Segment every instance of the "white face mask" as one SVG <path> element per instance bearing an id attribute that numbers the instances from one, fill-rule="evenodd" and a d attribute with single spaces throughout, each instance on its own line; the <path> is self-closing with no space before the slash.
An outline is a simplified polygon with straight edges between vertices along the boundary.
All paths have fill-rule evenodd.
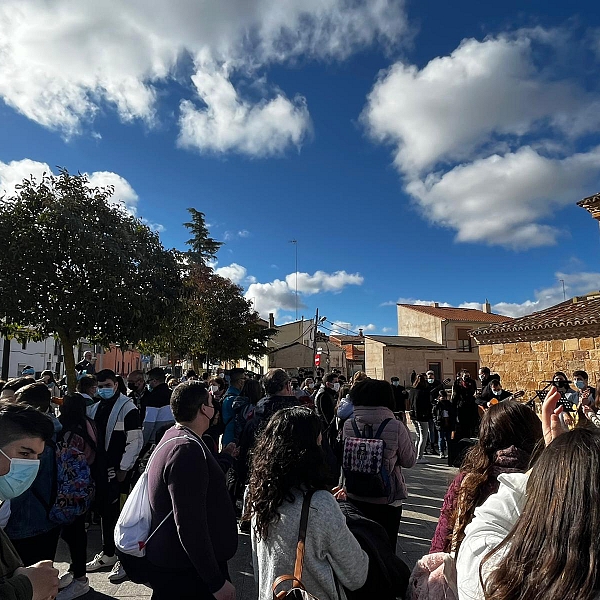
<path id="1" fill-rule="evenodd" d="M 501 395 L 502 391 L 501 389 L 499 390 L 493 390 L 493 394 L 497 396 Z"/>
<path id="2" fill-rule="evenodd" d="M 218 392 L 219 388 L 219 386 L 217 385 L 211 385 L 210 388 L 211 393 L 214 394 Z"/>
<path id="3" fill-rule="evenodd" d="M 315 387 L 315 384 L 313 383 L 309 383 L 308 386 L 311 390 L 312 389 Z"/>
<path id="4" fill-rule="evenodd" d="M 482 381 L 483 381 L 485 377 L 483 376 L 485 375 L 479 375 L 479 380 Z"/>
<path id="5" fill-rule="evenodd" d="M 434 378 L 428 378 L 427 381 L 428 383 L 432 384 L 434 382 Z"/>
<path id="6" fill-rule="evenodd" d="M 337 383 L 333 383 L 333 390 L 336 392 L 338 392 L 340 388 L 340 384 L 336 382 Z"/>
<path id="7" fill-rule="evenodd" d="M 400 385 L 399 381 L 393 381 L 392 384 L 394 386 L 398 386 Z"/>

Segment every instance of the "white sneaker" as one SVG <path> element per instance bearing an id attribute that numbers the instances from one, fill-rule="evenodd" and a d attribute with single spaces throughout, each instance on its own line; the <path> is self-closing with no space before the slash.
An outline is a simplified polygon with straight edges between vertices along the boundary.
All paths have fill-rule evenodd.
<path id="1" fill-rule="evenodd" d="M 58 595 L 54 598 L 57 600 L 71 600 L 87 594 L 90 590 L 89 580 L 87 578 L 84 580 L 73 580 L 72 583 L 58 593 Z"/>
<path id="2" fill-rule="evenodd" d="M 124 569 L 119 561 L 117 561 L 108 577 L 109 581 L 112 583 L 119 583 L 123 581 L 128 577 Z"/>
<path id="3" fill-rule="evenodd" d="M 119 558 L 116 555 L 112 556 L 107 556 L 102 552 L 94 556 L 94 559 L 86 564 L 86 572 L 93 572 L 106 567 L 111 567 L 115 565 Z"/>
<path id="4" fill-rule="evenodd" d="M 68 571 L 62 575 L 59 580 L 59 590 L 61 590 L 65 588 L 70 585 L 73 581 L 74 579 L 72 571 Z"/>
<path id="5" fill-rule="evenodd" d="M 421 464 L 427 463 L 429 461 L 423 457 L 416 459 L 416 463 Z"/>

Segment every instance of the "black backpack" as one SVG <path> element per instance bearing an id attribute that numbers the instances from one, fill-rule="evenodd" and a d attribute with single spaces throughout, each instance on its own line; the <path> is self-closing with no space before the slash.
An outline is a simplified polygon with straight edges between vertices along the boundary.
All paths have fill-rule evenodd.
<path id="1" fill-rule="evenodd" d="M 384 464 L 385 441 L 381 439 L 381 434 L 392 418 L 385 419 L 373 435 L 372 425 L 366 425 L 361 433 L 354 417 L 351 421 L 355 437 L 347 437 L 344 441 L 343 459 L 342 463 L 345 480 L 345 486 L 348 493 L 362 497 L 377 498 L 390 497 L 391 485 L 389 474 Z"/>

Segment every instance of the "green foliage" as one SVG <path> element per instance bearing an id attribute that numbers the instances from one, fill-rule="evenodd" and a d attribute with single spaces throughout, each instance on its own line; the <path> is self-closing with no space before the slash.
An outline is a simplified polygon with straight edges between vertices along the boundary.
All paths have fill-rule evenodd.
<path id="1" fill-rule="evenodd" d="M 184 223 L 184 226 L 190 230 L 192 238 L 186 242 L 190 249 L 186 254 L 190 261 L 198 265 L 205 265 L 211 259 L 215 259 L 218 251 L 223 243 L 215 240 L 209 236 L 209 232 L 205 222 L 205 214 L 193 208 L 187 209 L 191 216 L 191 222 Z"/>
<path id="2" fill-rule="evenodd" d="M 110 343 L 133 344 L 152 336 L 164 318 L 170 314 L 180 295 L 180 280 L 175 256 L 161 245 L 158 235 L 111 200 L 113 188 L 92 188 L 84 174 L 72 175 L 62 168 L 59 175 L 45 174 L 39 182 L 32 178 L 24 180 L 14 196 L 0 203 L 0 237 L 3 247 L 0 256 L 0 315 L 21 329 L 29 328 L 38 335 L 58 334 L 65 349 L 65 360 L 70 368 L 69 350 L 81 337 L 106 345 Z"/>

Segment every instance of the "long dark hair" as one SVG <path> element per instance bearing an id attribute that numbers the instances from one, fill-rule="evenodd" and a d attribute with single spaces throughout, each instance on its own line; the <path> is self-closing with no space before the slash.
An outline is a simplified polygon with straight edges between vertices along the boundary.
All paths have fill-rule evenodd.
<path id="1" fill-rule="evenodd" d="M 464 530 L 473 518 L 475 509 L 483 503 L 490 491 L 489 484 L 494 477 L 493 468 L 497 452 L 514 446 L 525 454 L 524 459 L 525 464 L 542 438 L 542 425 L 537 415 L 526 405 L 513 400 L 507 400 L 492 406 L 483 415 L 480 425 L 478 442 L 467 454 L 461 467 L 461 472 L 465 474 L 460 487 L 457 504 L 450 522 L 452 529 L 456 528 L 457 551 L 464 536 Z"/>
<path id="2" fill-rule="evenodd" d="M 278 510 L 284 501 L 294 502 L 294 491 L 304 489 L 327 489 L 328 474 L 321 446 L 317 443 L 321 430 L 321 421 L 313 411 L 304 407 L 293 407 L 280 410 L 273 415 L 259 437 L 253 452 L 247 500 L 246 505 L 245 520 L 255 517 L 254 529 L 259 539 L 265 539 L 268 535 L 269 526 L 279 520 L 280 514 Z"/>
<path id="3" fill-rule="evenodd" d="M 241 396 L 245 396 L 249 400 L 251 404 L 256 405 L 260 399 L 264 396 L 264 391 L 262 386 L 260 382 L 256 380 L 252 379 L 247 379 L 244 383 L 243 387 L 240 393 Z"/>
<path id="4" fill-rule="evenodd" d="M 577 428 L 559 436 L 543 451 L 528 480 L 526 502 L 522 513 L 512 530 L 502 543 L 485 557 L 480 568 L 480 577 L 486 562 L 497 554 L 503 558 L 482 584 L 486 599 L 503 600 L 556 600 L 566 598 L 589 600 L 596 599 L 600 588 L 600 500 L 600 430 Z"/>
<path id="5" fill-rule="evenodd" d="M 94 451 L 96 450 L 96 445 L 88 432 L 87 425 L 88 421 L 86 413 L 86 399 L 79 393 L 65 395 L 61 407 L 59 419 L 62 426 L 61 437 L 64 437 L 67 433 L 71 433 L 80 436 L 90 448 Z"/>

